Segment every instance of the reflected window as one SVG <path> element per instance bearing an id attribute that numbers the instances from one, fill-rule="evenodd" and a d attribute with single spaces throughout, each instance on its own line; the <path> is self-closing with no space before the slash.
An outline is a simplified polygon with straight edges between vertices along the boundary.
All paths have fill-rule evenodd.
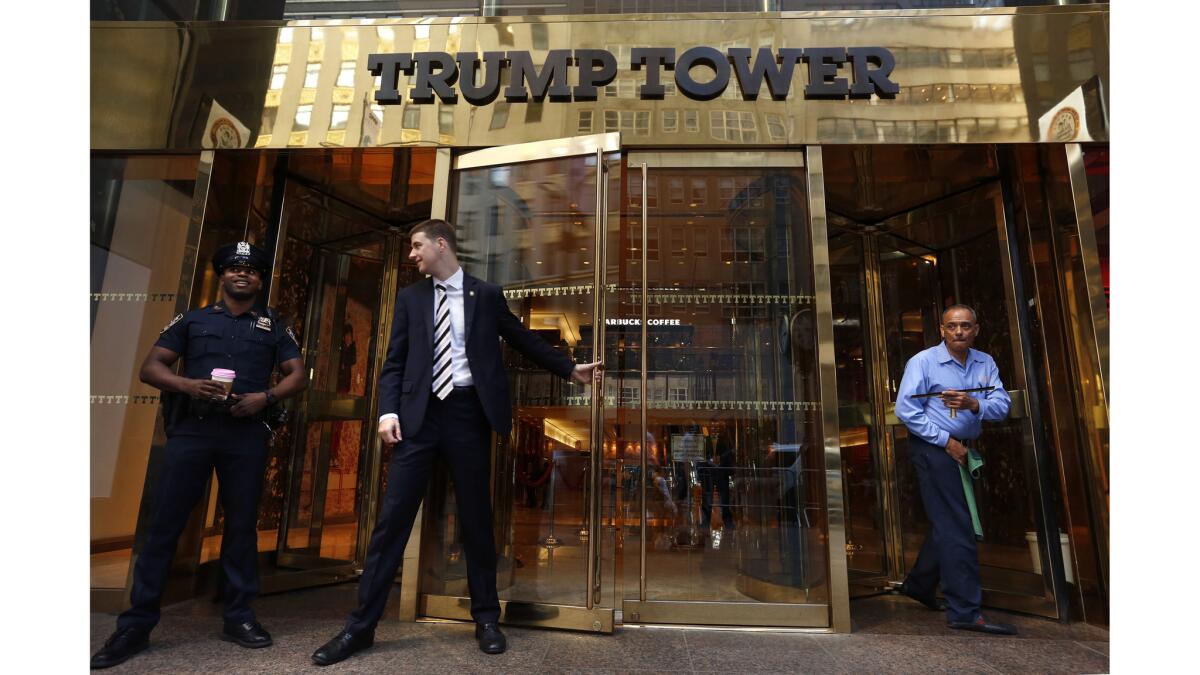
<path id="1" fill-rule="evenodd" d="M 402 118 L 402 128 L 410 130 L 419 130 L 421 125 L 421 115 L 422 109 L 420 105 L 411 104 L 405 106 Z"/>
<path id="2" fill-rule="evenodd" d="M 309 104 L 298 106 L 294 116 L 293 131 L 303 131 L 308 130 L 310 125 L 313 105 Z"/>
<path id="3" fill-rule="evenodd" d="M 645 136 L 649 135 L 650 129 L 650 122 L 651 116 L 649 111 L 637 111 L 635 115 L 635 125 L 634 130 L 636 135 Z"/>
<path id="4" fill-rule="evenodd" d="M 684 130 L 690 133 L 697 133 L 700 131 L 699 116 L 699 111 L 693 109 L 684 111 Z"/>
<path id="5" fill-rule="evenodd" d="M 333 106 L 331 114 L 330 129 L 336 130 L 345 129 L 349 118 L 351 106 L 347 104 L 344 105 L 340 104 Z"/>
<path id="6" fill-rule="evenodd" d="M 277 118 L 278 110 L 278 106 L 269 106 L 264 107 L 262 121 L 260 129 L 260 134 L 268 134 L 272 133 Z"/>
<path id="7" fill-rule="evenodd" d="M 786 129 L 783 117 L 778 114 L 771 113 L 766 115 L 766 121 L 769 138 L 773 141 L 781 141 L 786 140 Z"/>
<path id="8" fill-rule="evenodd" d="M 275 90 L 282 89 L 286 79 L 288 68 L 286 64 L 273 66 L 270 84 L 270 89 Z"/>
<path id="9" fill-rule="evenodd" d="M 339 73 L 335 86 L 344 87 L 350 87 L 354 86 L 355 76 L 356 70 L 354 61 L 343 61 Z"/>
<path id="10" fill-rule="evenodd" d="M 684 203 L 684 187 L 682 178 L 668 178 L 668 200 L 670 204 L 680 205 Z"/>
<path id="11" fill-rule="evenodd" d="M 449 135 L 453 133 L 454 125 L 454 112 L 450 109 L 441 109 L 439 112 L 439 133 L 445 135 Z"/>
<path id="12" fill-rule="evenodd" d="M 662 131 L 666 133 L 675 133 L 678 129 L 678 111 L 672 110 L 664 110 L 662 113 Z"/>
<path id="13" fill-rule="evenodd" d="M 320 63 L 309 63 L 306 67 L 306 72 L 303 86 L 307 88 L 313 88 L 317 86 L 321 65 Z"/>
<path id="14" fill-rule="evenodd" d="M 526 104 L 525 119 L 525 123 L 533 123 L 541 121 L 543 112 L 543 103 L 530 102 Z"/>
<path id="15" fill-rule="evenodd" d="M 680 226 L 672 226 L 671 231 L 671 254 L 675 257 L 683 257 L 687 254 L 686 240 L 686 236 L 684 228 Z"/>
<path id="16" fill-rule="evenodd" d="M 503 101 L 499 101 L 494 105 L 492 117 L 489 126 L 489 130 L 497 130 L 505 127 L 507 123 L 510 109 L 510 103 Z"/>
<path id="17" fill-rule="evenodd" d="M 710 111 L 710 134 L 714 139 L 744 142 L 753 142 L 758 140 L 757 126 L 754 114 L 748 111 Z"/>
<path id="18" fill-rule="evenodd" d="M 579 110 L 577 118 L 577 132 L 582 133 L 592 133 L 593 115 L 593 111 L 589 110 Z"/>

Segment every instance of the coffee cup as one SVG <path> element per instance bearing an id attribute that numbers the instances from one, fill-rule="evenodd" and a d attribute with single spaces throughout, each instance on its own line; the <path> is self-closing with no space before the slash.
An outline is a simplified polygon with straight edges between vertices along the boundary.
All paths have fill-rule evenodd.
<path id="1" fill-rule="evenodd" d="M 225 391 L 226 400 L 231 393 L 236 374 L 235 371 L 221 368 L 214 368 L 211 372 L 211 380 L 220 383 L 223 387 Z"/>

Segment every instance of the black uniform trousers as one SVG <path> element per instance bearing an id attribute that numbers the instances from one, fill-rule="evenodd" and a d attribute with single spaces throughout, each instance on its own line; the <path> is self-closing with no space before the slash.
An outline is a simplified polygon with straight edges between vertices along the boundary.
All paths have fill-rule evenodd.
<path id="1" fill-rule="evenodd" d="M 973 622 L 980 614 L 981 588 L 975 535 L 963 488 L 959 465 L 944 449 L 909 434 L 909 445 L 925 510 L 932 526 L 924 541 L 916 562 L 904 582 L 907 590 L 919 596 L 933 597 L 940 580 L 947 607 L 946 615 L 949 621 Z"/>
<path id="2" fill-rule="evenodd" d="M 393 450 L 389 464 L 387 485 L 379 517 L 371 536 L 359 585 L 358 605 L 348 618 L 345 630 L 355 634 L 373 631 L 382 615 L 404 553 L 418 509 L 426 493 L 435 457 L 445 462 L 454 484 L 458 515 L 466 558 L 472 618 L 478 623 L 498 622 L 500 610 L 496 581 L 496 556 L 489 489 L 490 461 L 490 428 L 475 389 L 457 387 L 443 400 L 431 395 L 422 426 L 416 436 L 403 438 Z"/>
<path id="3" fill-rule="evenodd" d="M 259 591 L 257 556 L 257 513 L 271 432 L 262 421 L 222 416 L 183 420 L 167 442 L 150 523 L 135 563 L 130 608 L 118 617 L 118 628 L 136 627 L 149 630 L 159 622 L 161 598 L 179 537 L 215 468 L 219 486 L 218 498 L 223 509 L 224 521 L 220 558 L 225 577 L 224 618 L 226 622 L 241 623 L 255 619 L 250 603 Z"/>

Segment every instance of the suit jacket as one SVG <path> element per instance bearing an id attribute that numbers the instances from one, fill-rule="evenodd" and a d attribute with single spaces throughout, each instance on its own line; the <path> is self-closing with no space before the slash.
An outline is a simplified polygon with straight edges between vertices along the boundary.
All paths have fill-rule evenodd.
<path id="1" fill-rule="evenodd" d="M 467 360 L 477 393 L 490 425 L 499 435 L 507 434 L 513 425 L 508 379 L 503 366 L 500 338 L 541 367 L 565 379 L 569 378 L 575 365 L 571 359 L 524 326 L 509 309 L 500 287 L 464 273 L 464 311 Z M 379 380 L 379 414 L 396 413 L 399 417 L 402 437 L 411 438 L 420 430 L 432 392 L 434 293 L 432 278 L 427 278 L 403 289 L 398 295 L 387 355 Z"/>

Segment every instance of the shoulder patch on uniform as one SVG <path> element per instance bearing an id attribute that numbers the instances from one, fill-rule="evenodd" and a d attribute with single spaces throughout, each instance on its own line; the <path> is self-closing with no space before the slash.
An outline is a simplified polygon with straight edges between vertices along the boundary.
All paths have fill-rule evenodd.
<path id="1" fill-rule="evenodd" d="M 181 320 L 182 320 L 185 314 L 179 313 L 160 331 L 160 335 L 164 333 Z"/>
<path id="2" fill-rule="evenodd" d="M 285 331 L 292 340 L 296 345 L 298 347 L 300 347 L 298 340 L 292 328 L 289 326 L 285 328 Z"/>

